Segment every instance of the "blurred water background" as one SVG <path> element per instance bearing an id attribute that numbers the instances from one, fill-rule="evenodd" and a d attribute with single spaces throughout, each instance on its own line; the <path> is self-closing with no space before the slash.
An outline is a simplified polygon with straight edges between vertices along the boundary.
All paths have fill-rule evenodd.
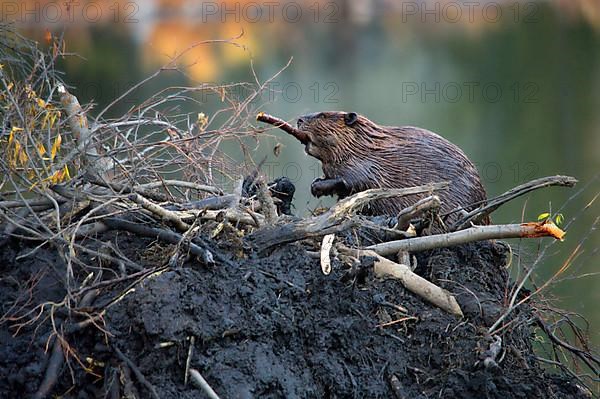
<path id="1" fill-rule="evenodd" d="M 260 81 L 265 81 L 292 60 L 291 64 L 269 86 L 270 91 L 255 102 L 254 107 L 291 121 L 303 113 L 325 110 L 356 111 L 383 125 L 417 125 L 437 132 L 460 146 L 479 168 L 490 197 L 531 179 L 554 174 L 569 174 L 581 180 L 576 189 L 553 188 L 542 190 L 505 206 L 494 214 L 494 222 L 505 223 L 535 220 L 540 213 L 560 210 L 569 224 L 566 242 L 553 244 L 546 253 L 537 280 L 539 284 L 557 271 L 580 243 L 584 242 L 569 270 L 547 291 L 561 307 L 583 314 L 590 323 L 590 335 L 596 346 L 600 343 L 600 312 L 599 261 L 600 233 L 589 231 L 600 212 L 598 200 L 583 211 L 599 192 L 600 152 L 600 2 L 592 0 L 544 1 L 397 1 L 387 0 L 324 1 L 218 2 L 171 0 L 137 1 L 64 2 L 58 7 L 48 1 L 26 2 L 1 1 L 3 20 L 17 19 L 20 31 L 44 45 L 49 36 L 64 36 L 66 51 L 78 54 L 59 60 L 67 81 L 82 103 L 94 103 L 96 111 L 195 41 L 230 38 L 244 32 L 238 41 L 246 47 L 199 46 L 182 59 L 186 76 L 168 73 L 112 108 L 107 116 L 118 116 L 159 88 L 179 84 L 254 82 L 251 63 Z M 286 175 L 296 183 L 295 213 L 306 214 L 316 206 L 331 204 L 331 200 L 318 201 L 310 197 L 309 183 L 320 174 L 319 163 L 305 155 L 302 146 L 282 132 L 261 140 L 252 155 L 255 161 L 270 155 L 262 171 L 272 177 Z M 522 261 L 530 264 L 549 240 L 538 242 L 511 242 Z M 197 111 L 210 115 L 223 106 L 217 96 L 198 100 Z M 242 153 L 233 145 L 224 149 L 241 162 Z M 277 142 L 284 144 L 278 158 L 271 151 Z"/>

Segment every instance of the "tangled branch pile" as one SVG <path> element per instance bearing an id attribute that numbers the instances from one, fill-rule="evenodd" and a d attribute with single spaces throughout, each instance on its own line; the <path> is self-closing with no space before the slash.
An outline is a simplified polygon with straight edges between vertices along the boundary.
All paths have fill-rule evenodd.
<path id="1" fill-rule="evenodd" d="M 323 214 L 301 219 L 287 215 L 295 187 L 284 177 L 267 184 L 256 167 L 243 171 L 219 149 L 226 140 L 243 141 L 259 131 L 250 124 L 251 102 L 266 86 L 257 82 L 247 99 L 230 96 L 231 85 L 169 88 L 156 93 L 116 120 L 102 119 L 112 105 L 167 70 L 177 70 L 178 57 L 96 114 L 82 106 L 53 68 L 62 48 L 57 41 L 47 54 L 11 30 L 3 35 L 0 101 L 2 107 L 0 219 L 2 302 L 0 329 L 6 346 L 3 350 L 1 394 L 21 392 L 40 398 L 54 394 L 83 397 L 195 397 L 197 392 L 188 379 L 208 395 L 290 397 L 359 396 L 399 398 L 438 395 L 452 397 L 512 397 L 517 395 L 586 397 L 582 375 L 544 375 L 532 350 L 531 325 L 540 324 L 555 345 L 595 372 L 600 364 L 581 334 L 576 345 L 567 344 L 528 304 L 536 293 L 527 293 L 521 284 L 511 285 L 505 268 L 506 246 L 493 242 L 467 243 L 495 238 L 551 236 L 560 239 L 563 233 L 549 219 L 526 224 L 476 227 L 470 223 L 523 192 L 549 185 L 574 185 L 575 179 L 558 176 L 529 183 L 466 215 L 462 223 L 446 234 L 422 235 L 440 203 L 434 192 L 445 188 L 447 183 L 395 190 L 369 190 L 345 199 Z M 424 199 L 393 218 L 366 219 L 357 213 L 364 204 L 376 198 L 421 193 Z M 218 92 L 225 107 L 213 116 L 177 112 L 182 102 L 193 102 L 195 92 Z M 198 45 L 238 45 L 233 40 L 198 43 Z"/>

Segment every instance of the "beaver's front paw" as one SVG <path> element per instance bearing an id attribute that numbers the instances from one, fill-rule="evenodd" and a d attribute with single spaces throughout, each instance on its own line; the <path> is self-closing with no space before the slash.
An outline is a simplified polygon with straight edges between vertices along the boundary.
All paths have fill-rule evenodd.
<path id="1" fill-rule="evenodd" d="M 317 178 L 312 182 L 311 187 L 311 194 L 316 197 L 320 197 L 326 195 L 342 195 L 346 191 L 345 189 L 346 185 L 343 179 L 339 178 L 328 179 L 322 178 Z"/>
<path id="2" fill-rule="evenodd" d="M 330 191 L 331 189 L 330 180 L 322 178 L 316 178 L 311 184 L 311 194 L 317 198 L 326 195 L 331 195 Z"/>

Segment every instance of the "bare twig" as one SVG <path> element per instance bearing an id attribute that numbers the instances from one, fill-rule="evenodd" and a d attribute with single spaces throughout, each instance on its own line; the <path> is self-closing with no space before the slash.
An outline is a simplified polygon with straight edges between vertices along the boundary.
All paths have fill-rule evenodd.
<path id="1" fill-rule="evenodd" d="M 261 210 L 265 218 L 265 222 L 268 224 L 273 224 L 277 219 L 277 209 L 275 205 L 267 187 L 263 179 L 261 178 L 256 182 L 257 194 L 256 192 L 257 198 L 261 205 Z"/>
<path id="2" fill-rule="evenodd" d="M 5 209 L 25 207 L 28 207 L 36 209 L 40 209 L 42 210 L 51 208 L 53 205 L 52 201 L 48 199 L 37 199 L 35 200 L 24 201 L 20 200 L 4 201 L 0 201 L 0 209 L 4 208 Z M 55 199 L 59 203 L 63 203 L 67 201 L 64 199 Z"/>
<path id="3" fill-rule="evenodd" d="M 143 236 L 157 238 L 166 242 L 173 244 L 185 243 L 181 234 L 169 230 L 151 227 L 131 222 L 121 219 L 112 217 L 104 218 L 102 223 L 106 224 L 110 229 L 123 230 Z M 206 264 L 211 263 L 212 255 L 209 255 L 209 251 L 192 242 L 187 242 L 186 244 L 190 252 L 191 253 L 197 256 Z"/>
<path id="4" fill-rule="evenodd" d="M 64 352 L 66 352 L 66 348 L 63 348 L 63 339 L 57 334 L 54 339 L 54 343 L 52 349 L 52 353 L 49 360 L 44 377 L 33 397 L 37 399 L 47 398 L 57 381 L 65 358 Z M 94 290 L 86 293 L 80 302 L 80 306 L 88 306 L 93 302 L 99 291 Z"/>
<path id="5" fill-rule="evenodd" d="M 245 212 L 230 208 L 228 209 L 219 211 L 215 210 L 201 211 L 181 211 L 182 218 L 192 217 L 190 218 L 199 217 L 203 220 L 219 220 L 222 218 L 233 223 L 240 223 L 256 227 L 262 225 L 264 221 L 264 216 L 249 210 L 245 211 Z"/>
<path id="6" fill-rule="evenodd" d="M 450 293 L 413 272 L 408 266 L 394 262 L 385 258 L 374 251 L 370 250 L 361 250 L 349 248 L 339 245 L 340 252 L 355 257 L 371 257 L 375 258 L 373 268 L 376 275 L 383 278 L 390 277 L 398 280 L 410 291 L 436 306 L 456 316 L 462 317 L 463 313 L 455 298 Z"/>
<path id="7" fill-rule="evenodd" d="M 416 317 L 410 316 L 406 316 L 389 322 L 379 324 L 375 327 L 380 328 L 382 328 L 391 326 L 410 320 L 418 320 L 418 318 Z"/>
<path id="8" fill-rule="evenodd" d="M 537 325 L 539 325 L 553 343 L 557 345 L 566 349 L 582 360 L 590 369 L 597 376 L 600 372 L 600 358 L 599 358 L 589 351 L 588 351 L 575 347 L 572 345 L 557 337 L 555 333 L 551 331 L 546 322 L 539 317 L 536 318 Z"/>
<path id="9" fill-rule="evenodd" d="M 99 176 L 92 174 L 87 174 L 85 177 L 86 181 L 96 185 L 108 188 L 115 192 L 125 194 L 134 193 L 134 192 L 156 201 L 164 202 L 170 199 L 164 194 L 147 190 L 146 187 L 137 187 L 139 188 L 132 187 L 112 181 L 110 181 Z"/>
<path id="10" fill-rule="evenodd" d="M 198 371 L 194 369 L 190 369 L 189 371 L 193 382 L 201 389 L 202 389 L 207 396 L 211 399 L 220 399 L 216 393 Z"/>
<path id="11" fill-rule="evenodd" d="M 489 201 L 484 205 L 468 213 L 460 219 L 451 227 L 451 231 L 458 230 L 470 226 L 471 222 L 476 223 L 497 209 L 503 204 L 527 193 L 538 189 L 550 186 L 559 186 L 572 187 L 577 183 L 577 179 L 569 176 L 550 176 L 545 178 L 536 179 L 516 187 Z"/>
<path id="12" fill-rule="evenodd" d="M 123 393 L 125 398 L 136 398 L 140 397 L 140 396 L 133 382 L 131 374 L 131 370 L 125 361 L 120 361 L 121 374 L 121 378 L 123 385 Z"/>
<path id="13" fill-rule="evenodd" d="M 33 397 L 33 398 L 38 399 L 46 398 L 54 386 L 58 378 L 60 370 L 64 361 L 64 357 L 62 345 L 59 338 L 55 338 L 54 344 L 52 348 L 52 353 L 50 357 L 44 378 Z"/>
<path id="14" fill-rule="evenodd" d="M 68 92 L 62 84 L 57 87 L 61 102 L 68 117 L 68 122 L 74 136 L 77 141 L 77 145 L 76 149 L 89 164 L 90 172 L 105 176 L 106 172 L 114 167 L 113 162 L 108 158 L 100 156 L 95 146 L 91 144 L 92 138 L 92 134 L 89 128 L 87 118 L 77 98 Z M 63 168 L 72 158 L 68 156 L 63 161 L 54 167 L 55 171 Z"/>
<path id="15" fill-rule="evenodd" d="M 188 188 L 209 193 L 216 195 L 222 195 L 223 191 L 217 187 L 185 181 L 169 179 L 165 180 L 137 185 L 133 187 L 133 190 L 137 192 L 137 190 L 142 189 L 149 189 L 158 188 L 166 186 L 174 186 Z M 142 191 L 138 193 L 143 194 Z"/>
<path id="16" fill-rule="evenodd" d="M 185 366 L 184 385 L 187 385 L 188 381 L 188 378 L 191 362 L 193 354 L 195 341 L 195 336 L 192 335 L 190 338 L 188 353 L 186 360 Z"/>

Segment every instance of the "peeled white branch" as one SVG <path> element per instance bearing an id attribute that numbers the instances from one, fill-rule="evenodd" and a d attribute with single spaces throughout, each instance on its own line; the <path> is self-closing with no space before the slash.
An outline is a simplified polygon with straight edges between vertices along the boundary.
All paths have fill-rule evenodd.
<path id="1" fill-rule="evenodd" d="M 392 255 L 402 250 L 410 252 L 416 252 L 462 244 L 470 242 L 492 239 L 515 238 L 527 238 L 552 237 L 561 241 L 565 233 L 550 220 L 545 220 L 547 221 L 518 224 L 479 226 L 455 232 L 388 242 L 372 245 L 364 248 L 368 250 L 372 250 L 381 255 Z"/>
<path id="2" fill-rule="evenodd" d="M 264 224 L 264 216 L 255 212 L 249 211 L 245 212 L 232 208 L 221 210 L 196 210 L 176 211 L 175 213 L 185 220 L 189 219 L 193 219 L 198 217 L 202 220 L 219 220 L 223 218 L 233 223 L 239 223 L 256 227 Z"/>
<path id="3" fill-rule="evenodd" d="M 213 399 L 219 399 L 219 397 L 216 393 L 208 383 L 198 371 L 194 369 L 190 369 L 189 372 L 191 378 L 194 383 L 205 393 L 208 398 Z"/>
<path id="4" fill-rule="evenodd" d="M 374 265 L 374 271 L 377 276 L 382 277 L 390 277 L 399 280 L 405 288 L 436 306 L 456 316 L 462 317 L 463 313 L 455 298 L 447 291 L 413 272 L 408 266 L 394 262 L 385 258 L 373 251 L 365 250 L 359 250 L 358 253 L 363 256 L 371 256 L 376 258 Z M 356 250 L 348 249 L 343 250 L 347 252 L 356 254 Z"/>

